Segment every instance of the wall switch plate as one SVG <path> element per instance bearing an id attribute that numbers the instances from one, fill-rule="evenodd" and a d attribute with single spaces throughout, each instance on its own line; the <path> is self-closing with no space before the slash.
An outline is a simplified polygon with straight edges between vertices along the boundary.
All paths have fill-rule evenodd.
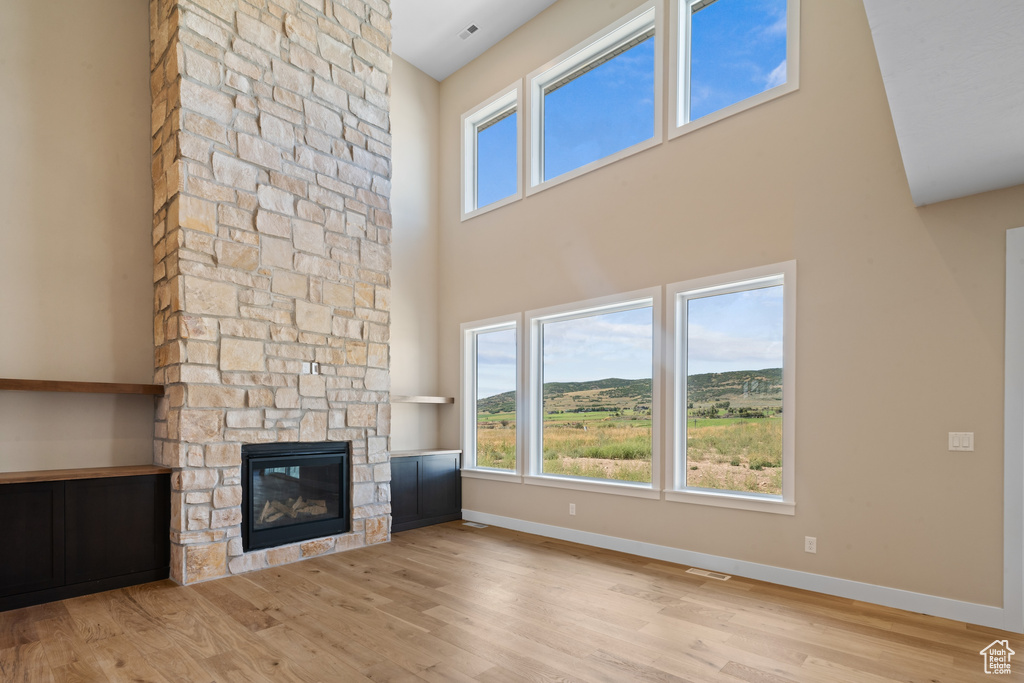
<path id="1" fill-rule="evenodd" d="M 810 553 L 816 553 L 816 537 L 805 536 L 805 552 Z"/>
<path id="2" fill-rule="evenodd" d="M 575 503 L 570 503 L 569 506 L 569 513 L 572 517 L 576 514 L 576 507 Z"/>
<path id="3" fill-rule="evenodd" d="M 312 374 L 312 364 L 309 362 L 302 362 L 302 374 Z"/>
<path id="4" fill-rule="evenodd" d="M 948 432 L 948 451 L 974 451 L 974 432 Z"/>

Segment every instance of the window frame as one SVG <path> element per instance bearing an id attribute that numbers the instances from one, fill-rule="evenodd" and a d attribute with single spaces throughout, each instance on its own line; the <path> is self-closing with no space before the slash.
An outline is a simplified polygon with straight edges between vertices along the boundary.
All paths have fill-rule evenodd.
<path id="1" fill-rule="evenodd" d="M 525 116 L 522 83 L 518 80 L 462 115 L 460 124 L 461 128 L 461 220 L 464 221 L 517 201 L 523 198 L 523 129 Z M 514 106 L 516 114 L 516 193 L 481 207 L 477 206 L 478 164 L 478 127 Z"/>
<path id="2" fill-rule="evenodd" d="M 662 325 L 662 287 L 656 287 L 529 311 L 525 314 L 528 331 L 528 342 L 525 349 L 527 389 L 524 399 L 525 432 L 522 444 L 525 450 L 523 480 L 527 484 L 617 494 L 643 498 L 660 499 L 662 491 L 662 407 L 661 378 L 663 374 L 662 343 L 664 332 Z M 545 323 L 576 319 L 640 308 L 649 305 L 652 309 L 652 428 L 651 484 L 646 484 L 547 474 L 543 474 L 543 359 L 542 328 Z"/>
<path id="3" fill-rule="evenodd" d="M 693 121 L 680 121 L 688 111 L 689 83 L 690 30 L 691 6 L 704 0 L 671 0 L 670 36 L 671 52 L 669 63 L 669 123 L 668 140 L 672 139 L 760 105 L 799 89 L 799 72 L 800 0 L 787 0 L 787 82 L 730 105 Z"/>
<path id="4" fill-rule="evenodd" d="M 521 314 L 511 314 L 462 324 L 460 328 L 461 346 L 461 365 L 462 409 L 460 413 L 460 432 L 462 444 L 462 476 L 510 482 L 522 482 L 524 454 L 523 438 L 525 429 L 522 419 L 523 415 L 524 339 Z M 477 379 L 477 350 L 476 339 L 482 333 L 494 332 L 514 328 L 516 335 L 516 467 L 513 471 L 479 467 L 476 463 Z"/>
<path id="5" fill-rule="evenodd" d="M 672 336 L 672 344 L 666 359 L 667 374 L 671 383 L 667 403 L 668 450 L 665 455 L 665 499 L 669 501 L 724 507 L 788 515 L 795 514 L 796 304 L 796 260 L 671 284 L 666 287 L 668 315 L 667 326 Z M 690 487 L 685 486 L 685 460 L 686 352 L 687 336 L 685 303 L 691 299 L 710 294 L 724 294 L 758 288 L 772 284 L 783 284 L 783 407 L 782 496 Z"/>
<path id="6" fill-rule="evenodd" d="M 657 145 L 663 141 L 663 55 L 664 37 L 662 2 L 650 0 L 620 19 L 529 74 L 526 78 L 526 104 L 529 115 L 529 133 L 526 148 L 526 197 L 590 172 Z M 543 180 L 544 142 L 544 88 L 584 65 L 650 28 L 654 28 L 654 116 L 652 137 L 548 180 Z"/>

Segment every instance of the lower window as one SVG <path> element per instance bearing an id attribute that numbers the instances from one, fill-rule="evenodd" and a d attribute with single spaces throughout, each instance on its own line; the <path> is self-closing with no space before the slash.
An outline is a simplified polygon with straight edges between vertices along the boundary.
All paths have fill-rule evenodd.
<path id="1" fill-rule="evenodd" d="M 543 388 L 534 409 L 538 412 L 540 459 L 536 474 L 642 484 L 652 483 L 653 338 L 653 302 L 647 299 L 607 307 L 546 316 L 533 321 L 537 341 L 535 386 Z"/>
<path id="2" fill-rule="evenodd" d="M 464 392 L 467 402 L 465 421 L 464 455 L 467 468 L 509 473 L 515 473 L 517 469 L 517 398 L 518 394 L 517 325 L 515 319 L 463 326 L 465 351 Z"/>
<path id="3" fill-rule="evenodd" d="M 669 287 L 674 296 L 676 325 L 675 360 L 675 489 L 697 493 L 738 495 L 791 502 L 792 422 L 787 413 L 792 373 L 791 361 L 792 297 L 787 297 L 787 273 L 761 269 L 768 274 L 747 279 L 732 279 L 752 272 Z M 792 270 L 792 263 L 779 267 Z"/>

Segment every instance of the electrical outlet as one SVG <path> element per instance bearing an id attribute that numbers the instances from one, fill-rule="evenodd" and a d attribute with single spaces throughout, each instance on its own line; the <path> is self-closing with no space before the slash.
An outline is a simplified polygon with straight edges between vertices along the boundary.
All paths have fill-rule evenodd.
<path id="1" fill-rule="evenodd" d="M 816 553 L 816 537 L 805 536 L 805 552 L 810 553 Z"/>
<path id="2" fill-rule="evenodd" d="M 576 507 L 575 503 L 570 503 L 569 506 L 569 514 L 572 516 L 576 515 Z"/>

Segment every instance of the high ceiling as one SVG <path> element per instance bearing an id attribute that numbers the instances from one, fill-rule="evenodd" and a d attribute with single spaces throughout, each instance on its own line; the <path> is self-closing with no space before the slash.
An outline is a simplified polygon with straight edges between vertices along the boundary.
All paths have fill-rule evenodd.
<path id="1" fill-rule="evenodd" d="M 557 0 L 391 0 L 393 47 L 394 53 L 440 82 L 477 57 L 513 31 L 553 4 Z M 464 40 L 458 35 L 472 24 L 479 28 Z"/>
<path id="2" fill-rule="evenodd" d="M 967 3 L 957 0 L 864 0 L 911 192 L 917 206 L 1024 183 L 1024 3 L 1019 0 L 989 0 Z"/>
<path id="3" fill-rule="evenodd" d="M 1024 3 L 1020 0 L 990 0 L 968 3 L 959 0 L 864 0 L 911 193 L 917 206 L 1024 183 Z M 440 82 L 548 7 L 557 0 L 392 0 L 393 44 L 395 53 Z M 459 37 L 471 24 L 479 28 L 467 38 Z"/>

